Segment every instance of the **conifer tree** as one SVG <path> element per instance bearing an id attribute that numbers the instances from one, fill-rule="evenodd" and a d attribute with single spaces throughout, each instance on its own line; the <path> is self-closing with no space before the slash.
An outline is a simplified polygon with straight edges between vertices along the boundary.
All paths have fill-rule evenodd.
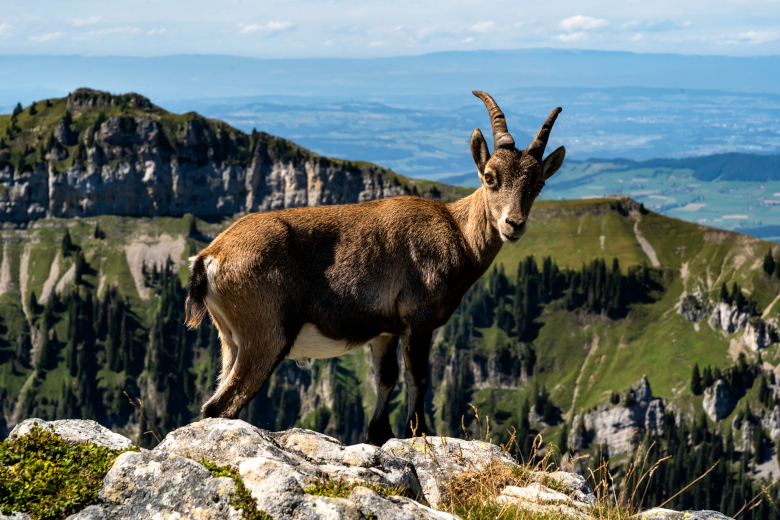
<path id="1" fill-rule="evenodd" d="M 20 102 L 18 102 L 14 109 L 12 113 L 12 118 L 16 118 L 17 116 L 23 112 L 23 110 L 22 106 Z"/>
<path id="2" fill-rule="evenodd" d="M 36 102 L 34 101 L 33 101 L 29 109 L 29 115 L 32 116 L 37 114 L 36 106 Z"/>
<path id="3" fill-rule="evenodd" d="M 710 387 L 714 382 L 712 370 L 712 367 L 708 365 L 703 371 L 702 378 L 702 391 Z"/>
<path id="4" fill-rule="evenodd" d="M 770 275 L 774 274 L 775 268 L 775 261 L 772 254 L 771 250 L 766 253 L 763 262 L 763 268 L 766 273 Z"/>
<path id="5" fill-rule="evenodd" d="M 558 440 L 557 444 L 559 452 L 562 457 L 567 454 L 568 450 L 568 428 L 566 423 L 564 422 L 559 433 Z"/>
<path id="6" fill-rule="evenodd" d="M 61 242 L 61 255 L 63 259 L 69 256 L 72 249 L 73 249 L 73 245 L 70 234 L 68 229 L 66 229 Z"/>
<path id="7" fill-rule="evenodd" d="M 720 301 L 731 304 L 731 301 L 729 297 L 725 282 L 723 282 L 721 286 L 720 297 Z"/>
<path id="8" fill-rule="evenodd" d="M 695 363 L 693 368 L 691 382 L 691 390 L 694 395 L 699 395 L 702 393 L 701 382 L 701 378 L 698 365 L 699 364 Z"/>
<path id="9" fill-rule="evenodd" d="M 34 291 L 31 292 L 28 298 L 28 303 L 27 307 L 29 312 L 34 315 L 41 311 Z"/>
<path id="10" fill-rule="evenodd" d="M 106 236 L 102 229 L 100 229 L 99 224 L 96 224 L 95 229 L 93 234 L 93 238 L 102 240 Z"/>

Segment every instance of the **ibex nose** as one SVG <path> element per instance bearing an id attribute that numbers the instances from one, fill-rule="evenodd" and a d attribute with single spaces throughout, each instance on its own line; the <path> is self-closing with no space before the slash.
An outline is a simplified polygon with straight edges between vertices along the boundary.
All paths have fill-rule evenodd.
<path id="1" fill-rule="evenodd" d="M 524 224 L 524 220 L 520 220 L 519 222 L 515 222 L 515 221 L 508 217 L 506 219 L 505 217 L 505 222 L 512 227 L 512 228 L 515 232 L 519 231 L 523 228 Z"/>

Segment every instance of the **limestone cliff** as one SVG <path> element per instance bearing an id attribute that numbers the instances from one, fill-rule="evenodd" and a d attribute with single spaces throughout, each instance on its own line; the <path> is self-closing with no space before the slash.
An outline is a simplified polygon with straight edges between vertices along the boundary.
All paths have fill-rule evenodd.
<path id="1" fill-rule="evenodd" d="M 102 215 L 157 216 L 181 215 L 187 213 L 204 216 L 225 215 L 305 206 L 359 202 L 406 194 L 417 194 L 438 198 L 455 195 L 458 189 L 448 186 L 424 183 L 407 179 L 377 165 L 321 157 L 290 142 L 261 132 L 243 133 L 220 121 L 209 120 L 193 113 L 180 116 L 167 112 L 140 95 L 114 96 L 104 92 L 80 89 L 64 100 L 55 100 L 31 113 L 27 110 L 9 120 L 0 148 L 0 221 L 19 223 L 50 217 L 70 218 Z M 0 115 L 0 128 L 8 117 Z"/>

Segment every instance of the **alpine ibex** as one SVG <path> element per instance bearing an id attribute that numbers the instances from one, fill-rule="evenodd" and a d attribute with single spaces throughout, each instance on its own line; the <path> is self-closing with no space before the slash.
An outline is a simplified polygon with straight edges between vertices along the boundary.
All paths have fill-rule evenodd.
<path id="1" fill-rule="evenodd" d="M 495 147 L 492 157 L 480 129 L 473 130 L 470 146 L 482 186 L 464 199 L 448 204 L 417 197 L 400 197 L 348 205 L 297 208 L 247 215 L 233 224 L 191 260 L 186 324 L 196 328 L 208 311 L 220 334 L 223 364 L 217 391 L 202 407 L 203 417 L 233 418 L 260 389 L 285 357 L 301 362 L 347 354 L 366 344 L 370 345 L 377 383 L 377 399 L 366 440 L 379 446 L 394 436 L 389 421 L 389 399 L 398 379 L 397 346 L 401 338 L 409 401 L 405 435 L 412 435 L 411 422 L 417 423 L 417 433 L 427 433 L 424 412 L 424 397 L 428 387 L 429 369 L 428 355 L 433 331 L 446 323 L 471 285 L 487 270 L 504 242 L 516 242 L 525 234 L 528 215 L 546 180 L 560 168 L 566 152 L 562 146 L 543 160 L 543 154 L 552 127 L 561 108 L 554 109 L 529 147 L 518 151 L 506 125 L 504 114 L 489 94 L 474 91 L 490 112 Z"/>

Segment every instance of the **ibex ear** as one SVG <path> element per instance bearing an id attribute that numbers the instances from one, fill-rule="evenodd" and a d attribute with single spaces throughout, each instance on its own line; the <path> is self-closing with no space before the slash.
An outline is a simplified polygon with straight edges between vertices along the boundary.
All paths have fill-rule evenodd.
<path id="1" fill-rule="evenodd" d="M 486 164 L 490 158 L 490 156 L 486 142 L 480 130 L 478 128 L 473 131 L 471 137 L 470 146 L 472 155 L 480 176 L 480 177 L 484 175 L 484 171 Z"/>
<path id="2" fill-rule="evenodd" d="M 556 173 L 563 163 L 565 156 L 565 148 L 561 146 L 549 155 L 543 162 L 542 178 L 545 180 L 549 179 L 552 175 Z"/>

